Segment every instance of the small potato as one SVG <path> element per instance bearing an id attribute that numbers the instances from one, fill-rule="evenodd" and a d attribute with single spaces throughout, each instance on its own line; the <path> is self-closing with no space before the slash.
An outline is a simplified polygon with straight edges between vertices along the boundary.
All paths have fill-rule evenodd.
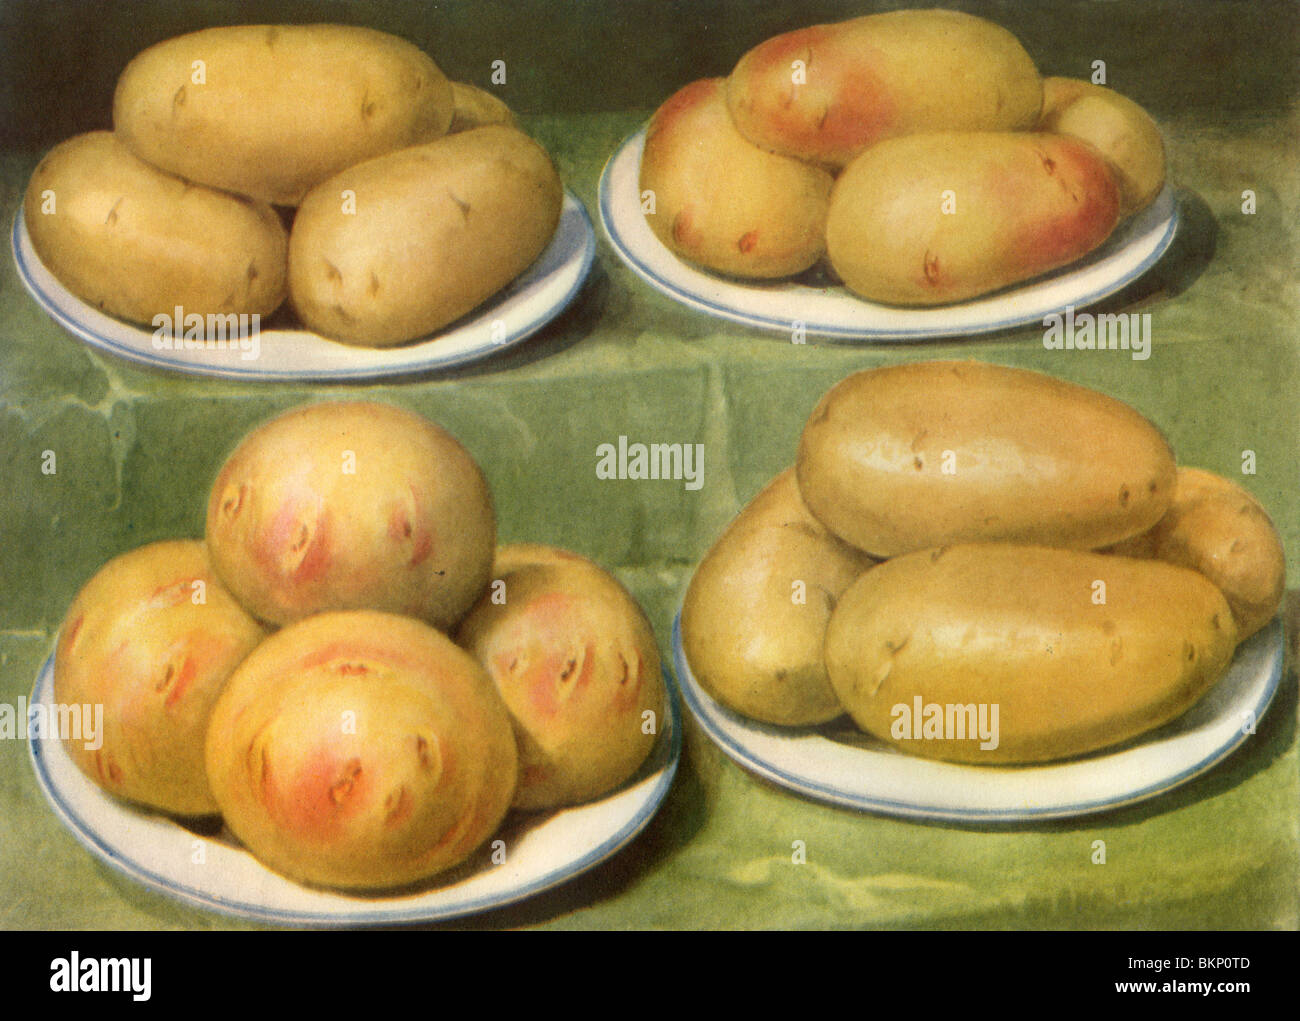
<path id="1" fill-rule="evenodd" d="M 738 130 L 753 143 L 771 151 L 839 168 L 882 139 L 920 132 L 951 131 L 1005 131 L 1030 129 L 1039 115 L 1042 99 L 1041 80 L 1032 60 L 1012 33 L 989 21 L 952 10 L 908 10 L 865 16 L 839 23 L 799 29 L 770 38 L 742 56 L 727 82 L 728 105 Z"/>
<path id="2" fill-rule="evenodd" d="M 1104 394 L 1035 372 L 975 362 L 935 361 L 888 367 L 854 374 L 833 387 L 816 406 L 801 435 L 797 465 L 800 490 L 810 511 L 844 541 L 881 558 L 954 542 L 1004 541 L 1094 550 L 1145 531 L 1163 516 L 1172 499 L 1176 469 L 1172 451 L 1161 433 L 1133 408 Z"/>
<path id="3" fill-rule="evenodd" d="M 799 273 L 814 264 L 824 252 L 824 228 L 832 181 L 828 172 L 791 158 L 766 152 L 745 140 L 736 130 L 726 109 L 724 81 L 720 79 L 701 80 L 681 89 L 658 109 L 648 127 L 640 171 L 640 189 L 654 193 L 654 209 L 646 214 L 649 225 L 660 241 L 677 255 L 712 270 L 744 278 L 778 278 Z"/>
<path id="4" fill-rule="evenodd" d="M 447 133 L 455 133 L 493 124 L 517 127 L 517 120 L 507 104 L 490 92 L 469 84 L 453 81 L 451 85 L 453 98 L 453 117 Z"/>
<path id="5" fill-rule="evenodd" d="M 701 562 L 692 579 L 682 608 L 681 633 L 686 657 L 697 680 L 715 699 L 742 715 L 770 724 L 792 726 L 822 723 L 840 716 L 843 711 L 822 663 L 826 625 L 841 593 L 876 561 L 839 540 L 808 511 L 800 497 L 793 468 L 785 470 L 738 514 Z"/>
<path id="6" fill-rule="evenodd" d="M 1169 722 L 1187 710 L 1220 678 L 1234 654 L 1238 632 L 1221 591 L 1197 572 L 1164 563 L 1067 550 L 1003 544 L 940 547 L 893 559 L 869 571 L 844 594 L 831 618 L 826 638 L 826 664 L 832 685 L 860 728 L 914 755 L 982 764 L 1029 763 L 1057 760 L 1117 744 Z"/>
<path id="7" fill-rule="evenodd" d="M 1004 132 L 919 134 L 883 141 L 852 162 L 836 180 L 827 220 L 827 250 L 831 263 L 848 288 L 867 300 L 906 306 L 931 306 L 967 300 L 1035 277 L 1082 258 L 1106 241 L 1119 220 L 1119 188 L 1104 158 L 1087 143 L 1061 135 Z"/>
<path id="8" fill-rule="evenodd" d="M 426 54 L 400 38 L 367 28 L 336 25 L 250 25 L 209 28 L 167 40 L 144 50 L 129 63 L 117 83 L 113 112 L 115 131 L 135 154 L 166 171 L 193 181 L 280 205 L 297 205 L 308 190 L 347 167 L 375 156 L 443 136 L 451 123 L 453 106 L 451 84 Z"/>
<path id="9" fill-rule="evenodd" d="M 1277 613 L 1285 591 L 1285 558 L 1280 536 L 1266 511 L 1252 495 L 1233 481 L 1202 469 L 1179 467 L 1171 508 L 1150 531 L 1111 548 L 1109 552 L 1130 557 L 1149 557 L 1197 570 L 1220 588 L 1231 606 L 1241 641 L 1258 632 Z"/>
<path id="10" fill-rule="evenodd" d="M 1038 124 L 1039 130 L 1076 137 L 1093 145 L 1111 164 L 1120 187 L 1120 216 L 1126 217 L 1148 206 L 1163 188 L 1166 172 L 1164 147 L 1160 130 L 1149 114 L 1138 104 L 1111 89 L 1076 79 L 1048 77 L 1044 81 L 1044 108 Z"/>
<path id="11" fill-rule="evenodd" d="M 270 315 L 285 299 L 288 237 L 272 207 L 182 181 L 136 158 L 111 132 L 79 134 L 55 147 L 38 165 L 27 188 L 23 215 L 37 255 L 58 280 L 80 299 L 110 314 L 134 323 L 152 325 L 155 316 L 166 315 L 170 321 L 179 305 L 187 316 Z"/>
<path id="12" fill-rule="evenodd" d="M 314 189 L 302 203 L 294 223 L 289 250 L 290 293 L 293 306 L 307 327 L 345 343 L 375 347 L 396 345 L 431 334 L 477 308 L 523 273 L 547 247 L 559 222 L 564 190 L 550 157 L 536 142 L 511 127 L 492 125 L 452 135 L 429 144 L 395 152 L 350 168 Z"/>

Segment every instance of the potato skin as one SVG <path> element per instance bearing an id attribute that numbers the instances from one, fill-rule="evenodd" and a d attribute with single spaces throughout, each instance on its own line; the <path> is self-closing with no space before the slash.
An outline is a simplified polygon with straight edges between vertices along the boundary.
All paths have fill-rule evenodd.
<path id="1" fill-rule="evenodd" d="M 795 275 L 813 265 L 825 251 L 824 228 L 832 181 L 826 170 L 765 151 L 746 141 L 735 128 L 727 111 L 723 79 L 708 79 L 695 82 L 674 93 L 656 112 L 648 125 L 640 172 L 640 189 L 655 194 L 655 210 L 646 219 L 658 239 L 677 255 L 711 270 L 751 280 Z"/>
<path id="2" fill-rule="evenodd" d="M 774 725 L 799 726 L 822 723 L 840 716 L 844 712 L 826 674 L 822 653 L 827 623 L 841 593 L 876 561 L 837 539 L 808 511 L 800 497 L 793 468 L 785 470 L 768 484 L 736 517 L 698 565 L 684 599 L 680 630 L 686 657 L 697 680 L 717 701 L 750 718 Z M 802 582 L 805 602 L 795 602 L 795 582 Z"/>
<path id="3" fill-rule="evenodd" d="M 51 149 L 34 171 L 25 196 L 24 217 L 35 251 L 52 273 L 77 297 L 114 316 L 148 326 L 158 314 L 172 317 L 178 305 L 188 314 L 271 314 L 286 298 L 287 234 L 272 207 L 182 181 L 138 159 L 110 132 L 99 131 L 76 136 Z M 42 213 L 45 192 L 54 192 L 54 213 Z"/>
<path id="4" fill-rule="evenodd" d="M 1176 467 L 1172 451 L 1161 433 L 1133 408 L 1104 394 L 1039 373 L 983 363 L 932 361 L 869 370 L 847 377 L 824 395 L 801 433 L 797 465 L 800 491 L 811 512 L 842 540 L 881 558 L 956 542 L 1003 541 L 1087 549 L 1101 548 L 1145 531 L 1161 518 L 1172 500 Z"/>
<path id="5" fill-rule="evenodd" d="M 564 190 L 550 157 L 536 142 L 511 127 L 492 125 L 451 135 L 426 145 L 401 150 L 351 167 L 312 190 L 300 206 L 289 243 L 290 300 L 302 320 L 312 329 L 345 343 L 368 346 L 391 346 L 428 335 L 472 311 L 524 272 L 547 247 L 559 222 Z M 355 213 L 344 212 L 343 192 L 355 194 Z"/>
<path id="6" fill-rule="evenodd" d="M 1044 80 L 1044 108 L 1038 123 L 1038 130 L 1076 137 L 1093 145 L 1110 163 L 1120 188 L 1120 216 L 1127 217 L 1149 205 L 1164 187 L 1166 164 L 1162 135 L 1156 123 L 1140 105 L 1115 91 L 1084 80 L 1050 77 Z"/>
<path id="7" fill-rule="evenodd" d="M 1079 755 L 1127 740 L 1178 717 L 1220 678 L 1234 652 L 1238 632 L 1220 590 L 1197 572 L 1163 563 L 1068 550 L 980 543 L 919 551 L 875 567 L 845 592 L 829 623 L 826 644 L 827 671 L 842 702 L 861 729 L 906 751 L 927 757 L 984 764 L 1044 762 Z M 896 706 L 913 707 L 918 696 L 926 704 L 998 706 L 998 741 L 996 749 L 950 732 L 927 739 L 892 735 Z M 1105 582 L 1105 605 L 1093 604 L 1096 581 Z"/>
<path id="8" fill-rule="evenodd" d="M 827 252 L 831 264 L 849 289 L 867 300 L 906 306 L 931 306 L 962 301 L 1021 282 L 1076 261 L 1105 242 L 1119 221 L 1119 189 L 1106 161 L 1087 142 L 1049 133 L 923 133 L 881 142 L 853 161 L 836 180 L 827 219 Z"/>
<path id="9" fill-rule="evenodd" d="M 1042 107 L 1041 80 L 1032 60 L 1012 33 L 987 20 L 951 10 L 911 10 L 865 16 L 840 23 L 803 28 L 770 38 L 742 56 L 728 80 L 728 105 L 738 130 L 753 143 L 768 150 L 840 168 L 880 140 L 918 132 L 1024 130 L 1032 127 Z M 803 61 L 805 83 L 795 84 L 794 61 Z"/>
<path id="10" fill-rule="evenodd" d="M 453 81 L 451 85 L 453 100 L 453 117 L 447 133 L 456 133 L 493 124 L 517 127 L 517 120 L 508 105 L 494 94 L 486 90 L 467 83 Z"/>
<path id="11" fill-rule="evenodd" d="M 1265 509 L 1252 495 L 1235 482 L 1203 469 L 1179 467 L 1171 507 L 1151 530 L 1108 550 L 1119 555 L 1154 558 L 1198 571 L 1220 588 L 1231 607 L 1242 641 L 1259 631 L 1278 612 L 1285 590 L 1285 558 L 1280 536 Z"/>
<path id="12" fill-rule="evenodd" d="M 452 85 L 427 55 L 401 38 L 371 29 L 337 25 L 250 25 L 209 28 L 163 41 L 136 55 L 120 76 L 114 97 L 113 126 L 126 145 L 143 159 L 180 177 L 275 204 L 296 205 L 308 190 L 348 166 L 392 150 L 424 142 L 445 134 L 452 120 Z M 203 61 L 203 84 L 194 82 L 196 61 Z"/>

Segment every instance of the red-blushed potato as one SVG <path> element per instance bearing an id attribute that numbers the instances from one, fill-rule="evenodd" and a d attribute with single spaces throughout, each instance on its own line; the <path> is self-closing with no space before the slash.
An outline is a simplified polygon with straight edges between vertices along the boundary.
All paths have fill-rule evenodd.
<path id="1" fill-rule="evenodd" d="M 343 889 L 395 888 L 426 880 L 466 860 L 497 829 L 507 813 L 517 777 L 517 752 L 508 714 L 481 667 L 440 632 L 410 617 L 367 611 L 323 613 L 290 625 L 271 637 L 233 673 L 213 712 L 204 750 L 213 793 L 232 832 L 263 864 L 299 882 Z"/>
<path id="2" fill-rule="evenodd" d="M 104 565 L 77 594 L 66 616 L 56 649 L 53 690 L 56 705 L 81 707 L 81 734 L 61 734 L 69 756 L 85 775 L 109 793 L 174 815 L 197 816 L 217 813 L 204 766 L 203 745 L 212 708 L 231 673 L 267 633 L 226 591 L 211 568 L 202 541 L 178 540 L 153 543 L 117 556 Z M 90 739 L 86 714 L 102 712 L 102 732 Z"/>
<path id="3" fill-rule="evenodd" d="M 723 79 L 706 79 L 689 84 L 669 98 L 655 113 L 648 127 L 640 170 L 640 191 L 653 193 L 653 210 L 646 213 L 648 223 L 658 239 L 678 256 L 711 270 L 743 278 L 778 278 L 799 273 L 814 264 L 823 254 L 825 221 L 832 180 L 826 171 L 790 158 L 769 153 L 746 141 L 736 130 L 727 111 Z"/>

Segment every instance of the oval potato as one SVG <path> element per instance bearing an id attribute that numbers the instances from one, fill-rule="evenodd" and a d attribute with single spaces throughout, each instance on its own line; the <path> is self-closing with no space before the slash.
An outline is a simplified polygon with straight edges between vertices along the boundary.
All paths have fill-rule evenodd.
<path id="1" fill-rule="evenodd" d="M 1015 284 L 1076 261 L 1107 240 L 1119 219 L 1119 190 L 1108 164 L 1094 148 L 1078 139 L 1044 133 L 921 133 L 883 141 L 856 158 L 838 177 L 831 197 L 826 230 L 828 259 L 849 290 L 868 300 L 906 306 L 930 306 L 962 301 Z"/>
<path id="2" fill-rule="evenodd" d="M 209 28 L 160 42 L 137 55 L 121 73 L 113 99 L 114 130 L 138 156 L 180 177 L 276 204 L 296 205 L 308 190 L 346 167 L 392 150 L 418 144 L 445 134 L 451 122 L 453 106 L 451 84 L 425 52 L 404 40 L 369 28 L 336 25 L 247 25 Z"/>
<path id="3" fill-rule="evenodd" d="M 109 131 L 77 135 L 55 147 L 36 167 L 25 195 L 24 219 L 36 253 L 52 274 L 78 298 L 112 315 L 147 326 L 160 314 L 172 319 L 179 305 L 187 316 L 270 315 L 286 296 L 287 233 L 272 207 L 186 182 L 162 172 L 137 158 Z"/>
<path id="4" fill-rule="evenodd" d="M 844 712 L 826 674 L 822 653 L 827 623 L 841 593 L 876 561 L 837 539 L 808 511 L 800 497 L 793 468 L 785 470 L 741 510 L 700 563 L 684 598 L 681 621 L 681 636 L 686 658 L 697 681 L 719 702 L 748 717 L 775 725 L 799 726 L 827 722 Z"/>
<path id="5" fill-rule="evenodd" d="M 423 337 L 466 315 L 522 274 L 547 247 L 559 223 L 564 191 L 551 158 L 536 142 L 511 127 L 492 125 L 448 136 L 428 144 L 402 150 L 353 166 L 311 191 L 299 208 L 289 243 L 290 298 L 306 326 L 346 344 L 387 347 Z M 354 212 L 344 197 L 354 196 Z"/>
<path id="6" fill-rule="evenodd" d="M 826 668 L 841 701 L 861 729 L 914 755 L 982 764 L 1029 763 L 1062 759 L 1123 742 L 1180 716 L 1218 680 L 1234 655 L 1237 634 L 1230 610 L 1220 590 L 1195 571 L 1159 562 L 1067 550 L 984 543 L 920 551 L 876 566 L 845 592 L 831 618 L 826 639 Z"/>
<path id="7" fill-rule="evenodd" d="M 800 490 L 811 512 L 842 540 L 881 558 L 954 542 L 1004 541 L 1094 550 L 1148 530 L 1165 513 L 1172 499 L 1176 469 L 1172 452 L 1162 434 L 1133 408 L 1104 394 L 1035 372 L 975 362 L 934 361 L 854 373 L 831 389 L 814 409 L 801 435 L 797 465 Z"/>

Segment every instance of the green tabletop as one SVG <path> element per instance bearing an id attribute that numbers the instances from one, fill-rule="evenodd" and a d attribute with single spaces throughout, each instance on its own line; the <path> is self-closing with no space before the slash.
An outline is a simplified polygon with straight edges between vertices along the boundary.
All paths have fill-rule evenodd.
<path id="1" fill-rule="evenodd" d="M 50 320 L 26 293 L 9 259 L 0 273 L 0 704 L 28 696 L 66 608 L 78 589 L 107 558 L 153 539 L 202 535 L 206 491 L 226 454 L 248 429 L 281 409 L 324 395 L 378 398 L 420 411 L 454 432 L 481 463 L 495 492 L 502 538 L 564 545 L 599 560 L 625 581 L 647 609 L 667 658 L 674 615 L 694 566 L 738 508 L 793 459 L 799 431 L 818 396 L 856 369 L 933 358 L 972 358 L 1041 370 L 1126 400 L 1162 428 L 1182 461 L 1239 479 L 1271 512 L 1292 559 L 1288 588 L 1295 590 L 1300 543 L 1297 315 L 1296 5 L 1288 3 L 962 3 L 1016 31 L 1045 73 L 1082 75 L 1103 58 L 1111 84 L 1145 105 L 1162 125 L 1185 227 L 1160 266 L 1105 307 L 1152 313 L 1152 356 L 1141 362 L 1122 352 L 1044 350 L 1041 324 L 979 338 L 910 344 L 801 344 L 695 312 L 652 290 L 621 263 L 598 227 L 596 266 L 572 307 L 521 348 L 452 374 L 334 387 L 206 380 L 145 368 L 86 347 Z M 968 826 L 914 822 L 822 805 L 767 783 L 731 762 L 688 717 L 684 755 L 672 791 L 645 832 L 617 856 L 556 890 L 455 924 L 466 927 L 639 928 L 1300 928 L 1300 789 L 1294 656 L 1300 601 L 1290 590 L 1286 608 L 1287 660 L 1280 693 L 1254 737 L 1206 775 L 1149 802 L 1084 818 L 1031 825 Z M 392 30 L 424 46 L 452 76 L 487 85 L 493 59 L 508 61 L 507 98 L 593 215 L 604 161 L 671 91 L 693 78 L 725 73 L 744 50 L 777 30 L 863 11 L 870 3 L 525 2 L 329 3 L 182 4 L 6 3 L 0 10 L 1 212 L 8 226 L 39 156 L 64 136 L 107 125 L 113 80 L 135 50 L 193 27 L 238 20 L 349 21 Z M 184 905 L 135 884 L 87 853 L 44 802 L 23 740 L 0 740 L 0 929 L 210 929 L 250 924 Z M 703 444 L 704 486 L 597 478 L 597 446 L 619 440 Z M 42 473 L 46 450 L 56 452 L 57 473 Z M 1243 451 L 1254 451 L 1254 474 L 1242 474 Z M 1243 191 L 1256 195 L 1255 213 L 1243 213 Z M 1105 864 L 1094 864 L 1094 842 L 1105 841 Z"/>

